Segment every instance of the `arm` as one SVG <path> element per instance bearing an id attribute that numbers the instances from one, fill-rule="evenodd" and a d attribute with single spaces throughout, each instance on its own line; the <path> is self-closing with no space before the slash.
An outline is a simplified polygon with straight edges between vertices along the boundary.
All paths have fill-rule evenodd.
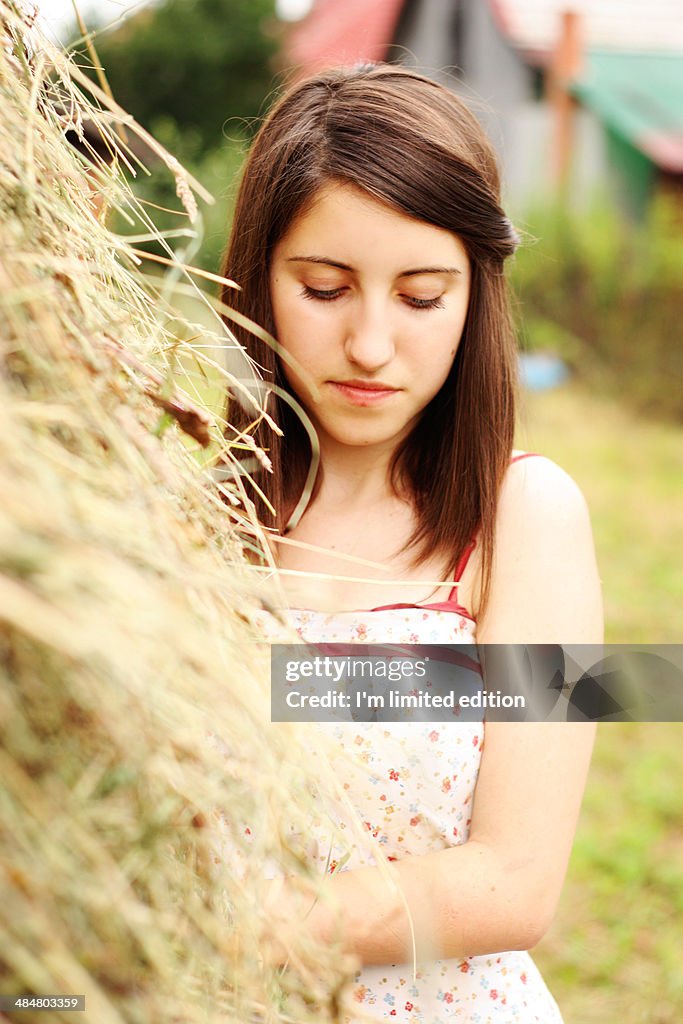
<path id="1" fill-rule="evenodd" d="M 540 723 L 488 723 L 472 818 L 470 837 L 466 844 L 420 857 L 409 857 L 388 866 L 343 872 L 325 882 L 327 890 L 307 919 L 306 925 L 322 942 L 338 939 L 366 965 L 411 961 L 412 939 L 407 905 L 415 930 L 418 960 L 437 957 L 460 957 L 533 946 L 551 922 L 565 875 L 594 738 L 594 727 L 586 724 Z M 517 463 L 508 474 L 500 503 L 496 553 L 489 609 L 477 632 L 480 642 L 534 642 L 595 643 L 602 639 L 602 608 L 591 533 L 585 503 L 576 486 L 558 467 L 542 458 Z"/>

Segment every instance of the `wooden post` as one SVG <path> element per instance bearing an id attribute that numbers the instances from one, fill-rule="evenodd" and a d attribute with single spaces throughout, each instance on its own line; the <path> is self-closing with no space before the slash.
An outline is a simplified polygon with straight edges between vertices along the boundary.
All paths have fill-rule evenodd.
<path id="1" fill-rule="evenodd" d="M 551 59 L 548 70 L 546 95 L 551 108 L 552 126 L 552 146 L 551 161 L 552 183 L 560 199 L 564 202 L 568 184 L 572 153 L 575 142 L 575 129 L 577 102 L 570 92 L 571 84 L 581 70 L 582 62 L 582 33 L 581 16 L 575 11 L 567 10 L 561 13 L 561 24 L 559 40 Z"/>

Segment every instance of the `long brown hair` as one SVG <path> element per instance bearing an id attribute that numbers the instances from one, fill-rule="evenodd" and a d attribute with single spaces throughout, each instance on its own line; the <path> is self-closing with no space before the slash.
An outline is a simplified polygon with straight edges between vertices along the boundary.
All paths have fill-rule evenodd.
<path id="1" fill-rule="evenodd" d="M 417 525 L 408 545 L 414 549 L 414 564 L 427 554 L 442 553 L 451 573 L 469 541 L 478 533 L 482 560 L 480 614 L 489 594 L 498 497 L 513 445 L 516 358 L 503 264 L 516 247 L 517 235 L 500 206 L 500 183 L 494 152 L 475 117 L 457 96 L 444 87 L 408 69 L 386 64 L 329 70 L 292 86 L 271 110 L 256 137 L 245 168 L 236 208 L 232 234 L 222 273 L 240 284 L 239 294 L 226 288 L 221 299 L 271 332 L 275 332 L 269 289 L 269 262 L 274 247 L 328 181 L 349 183 L 405 214 L 456 234 L 465 246 L 471 265 L 471 296 L 464 330 L 451 373 L 391 462 L 393 488 L 412 497 Z M 276 510 L 274 520 L 264 509 L 263 522 L 282 530 L 301 493 L 310 464 L 311 446 L 297 415 L 276 391 L 289 391 L 276 354 L 268 344 L 239 327 L 234 329 L 250 356 L 264 369 L 264 381 L 277 385 L 268 410 L 285 432 L 281 439 L 263 422 L 254 431 L 255 441 L 269 452 L 274 472 L 260 475 L 258 482 Z M 229 397 L 226 434 L 245 429 L 255 414 Z"/>

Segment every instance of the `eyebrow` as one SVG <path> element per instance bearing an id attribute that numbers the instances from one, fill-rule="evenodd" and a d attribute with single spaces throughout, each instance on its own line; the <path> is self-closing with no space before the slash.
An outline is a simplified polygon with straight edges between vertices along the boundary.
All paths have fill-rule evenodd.
<path id="1" fill-rule="evenodd" d="M 459 275 L 463 272 L 456 267 L 434 266 L 409 269 L 397 275 L 400 278 L 428 274 L 440 274 Z M 325 265 L 346 271 L 355 272 L 355 269 L 349 265 L 325 257 L 305 256 L 295 256 L 287 259 L 286 262 L 300 262 Z"/>

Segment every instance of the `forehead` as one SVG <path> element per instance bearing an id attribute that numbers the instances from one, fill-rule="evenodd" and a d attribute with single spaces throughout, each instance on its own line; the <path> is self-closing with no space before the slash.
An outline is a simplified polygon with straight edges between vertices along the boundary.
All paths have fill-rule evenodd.
<path id="1" fill-rule="evenodd" d="M 334 182 L 324 186 L 302 212 L 295 219 L 276 249 L 276 254 L 289 259 L 292 255 L 333 257 L 356 268 L 371 259 L 398 265 L 429 263 L 467 259 L 465 248 L 457 235 L 428 223 L 408 216 L 353 185 Z"/>

